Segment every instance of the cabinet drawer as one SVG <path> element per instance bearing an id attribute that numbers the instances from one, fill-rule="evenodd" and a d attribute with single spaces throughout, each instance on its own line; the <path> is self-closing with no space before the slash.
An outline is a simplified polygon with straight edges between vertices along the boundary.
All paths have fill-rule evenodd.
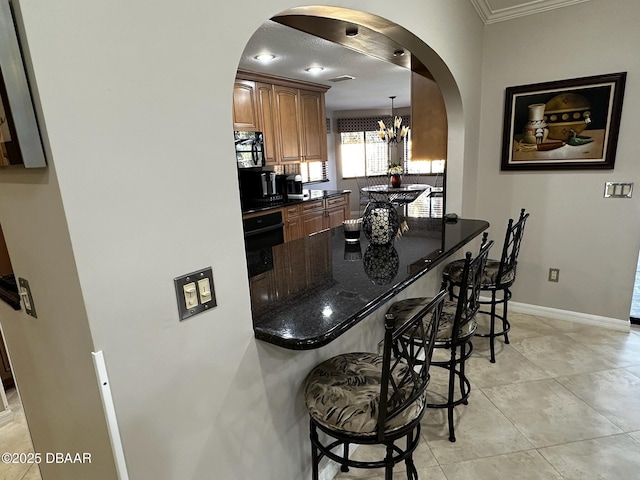
<path id="1" fill-rule="evenodd" d="M 302 203 L 302 209 L 301 213 L 304 214 L 324 210 L 324 200 L 320 199 L 322 200 L 311 201 Z"/>
<path id="2" fill-rule="evenodd" d="M 283 209 L 285 218 L 287 219 L 291 217 L 295 217 L 301 215 L 300 208 L 298 208 L 302 205 L 298 204 L 296 205 L 288 206 Z"/>
<path id="3" fill-rule="evenodd" d="M 327 208 L 331 208 L 346 205 L 347 201 L 345 195 L 339 195 L 341 196 L 331 197 L 327 199 Z"/>

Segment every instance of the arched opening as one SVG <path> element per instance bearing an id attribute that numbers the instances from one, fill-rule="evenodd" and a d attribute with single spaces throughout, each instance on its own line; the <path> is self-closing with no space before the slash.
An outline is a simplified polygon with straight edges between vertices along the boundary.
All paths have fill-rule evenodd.
<path id="1" fill-rule="evenodd" d="M 300 7 L 281 12 L 265 22 L 249 41 L 240 60 L 234 93 L 234 127 L 237 145 L 242 145 L 246 138 L 252 146 L 246 152 L 236 146 L 245 226 L 245 240 L 255 237 L 252 222 L 267 222 L 264 212 L 266 206 L 281 207 L 278 179 L 300 176 L 309 187 L 320 191 L 349 189 L 352 193 L 350 206 L 330 212 L 327 206 L 320 216 L 304 211 L 289 218 L 286 209 L 273 213 L 272 225 L 283 224 L 283 234 L 264 241 L 273 243 L 260 248 L 246 245 L 254 314 L 260 303 L 269 303 L 282 282 L 289 294 L 297 292 L 300 284 L 292 278 L 290 282 L 279 281 L 278 261 L 271 258 L 271 248 L 341 224 L 342 220 L 358 210 L 358 174 L 346 174 L 341 125 L 335 122 L 333 114 L 354 111 L 374 112 L 364 119 L 369 126 L 360 128 L 364 146 L 361 157 L 365 176 L 378 176 L 389 182 L 389 166 L 399 161 L 406 170 L 418 164 L 427 164 L 425 184 L 429 184 L 429 192 L 439 190 L 440 196 L 424 197 L 431 217 L 434 202 L 444 204 L 447 197 L 447 181 L 447 171 L 454 171 L 453 183 L 461 183 L 461 164 L 464 145 L 462 112 L 460 94 L 450 71 L 439 56 L 423 41 L 404 28 L 381 17 L 349 9 L 329 7 Z M 383 154 L 370 158 L 367 143 L 368 135 L 376 137 L 378 120 L 394 114 L 410 118 L 411 132 L 408 155 L 405 147 L 392 149 L 385 141 L 381 147 Z M 294 278 L 292 253 L 287 253 L 286 275 Z M 311 67 L 324 67 L 323 74 L 315 77 L 310 74 Z M 354 82 L 347 80 L 352 69 L 359 69 Z M 370 172 L 370 162 L 381 164 L 377 171 Z M 323 271 L 321 265 L 307 266 L 310 270 Z M 420 202 L 402 205 L 408 211 Z M 390 97 L 395 99 L 398 110 L 394 112 Z M 268 63 L 261 63 L 261 55 L 268 55 Z M 252 257 L 257 265 L 252 272 Z M 445 213 L 442 205 L 438 217 Z M 312 179 L 312 170 L 319 176 Z"/>
<path id="2" fill-rule="evenodd" d="M 461 97 L 451 71 L 438 55 L 423 41 L 404 28 L 385 19 L 368 13 L 343 8 L 314 6 L 293 8 L 280 13 L 261 26 L 249 42 L 239 65 L 239 69 L 320 83 L 330 88 L 325 94 L 329 129 L 333 134 L 328 136 L 327 165 L 330 181 L 325 187 L 358 190 L 355 178 L 342 171 L 338 136 L 332 114 L 336 110 L 346 111 L 370 109 L 380 115 L 390 115 L 390 96 L 395 96 L 397 112 L 411 118 L 411 155 L 414 160 L 439 161 L 446 162 L 447 184 L 461 185 L 464 138 Z M 366 87 L 358 88 L 364 78 L 359 78 L 354 82 L 348 81 L 350 68 L 332 68 L 332 63 L 340 63 L 342 55 L 336 48 L 341 48 L 346 59 L 355 55 L 359 58 L 351 62 L 354 70 L 365 64 L 376 64 L 378 69 L 367 76 Z M 335 61 L 329 61 L 329 68 L 315 77 L 304 71 L 323 56 L 334 54 Z M 461 203 L 460 188 L 453 188 L 450 197 L 451 211 L 459 211 Z M 255 60 L 256 53 L 273 53 L 278 58 L 269 64 L 261 64 Z M 314 49 L 313 54 L 300 61 L 301 52 L 306 52 L 307 48 Z M 292 40 L 283 48 L 287 36 L 282 31 L 290 32 Z M 357 199 L 351 198 L 351 211 L 356 211 Z M 302 170 L 308 169 L 311 164 L 301 162 Z M 302 171 L 305 181 L 310 178 L 307 171 Z M 281 170 L 287 173 L 293 169 L 287 159 L 290 168 Z M 368 92 L 372 92 L 367 99 L 362 96 Z M 307 38 L 299 36 L 302 31 Z"/>

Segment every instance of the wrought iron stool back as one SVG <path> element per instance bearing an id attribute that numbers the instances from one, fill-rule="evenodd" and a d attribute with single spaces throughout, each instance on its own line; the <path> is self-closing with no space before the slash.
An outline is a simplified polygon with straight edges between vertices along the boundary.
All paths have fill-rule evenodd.
<path id="1" fill-rule="evenodd" d="M 432 360 L 432 365 L 444 368 L 448 371 L 448 388 L 445 401 L 428 403 L 429 408 L 446 408 L 448 412 L 449 440 L 455 443 L 454 418 L 454 407 L 461 404 L 466 404 L 471 390 L 469 381 L 465 372 L 465 361 L 471 354 L 473 348 L 471 340 L 476 330 L 477 323 L 475 318 L 480 306 L 480 288 L 483 272 L 493 241 L 487 242 L 487 236 L 485 232 L 479 252 L 475 259 L 468 251 L 463 262 L 463 269 L 459 294 L 455 300 L 447 299 L 444 304 L 440 324 L 436 334 L 435 349 L 446 349 L 450 351 L 449 358 L 441 360 Z M 399 322 L 431 300 L 430 298 L 414 298 L 400 301 L 393 304 L 389 311 Z M 459 385 L 459 392 L 456 393 L 456 385 Z M 443 282 L 443 290 L 447 284 Z"/>
<path id="2" fill-rule="evenodd" d="M 344 472 L 350 467 L 361 468 L 384 468 L 386 480 L 393 479 L 393 466 L 402 461 L 406 463 L 408 479 L 418 479 L 417 471 L 413 463 L 413 452 L 420 441 L 420 422 L 426 408 L 426 389 L 430 379 L 429 372 L 435 339 L 446 291 L 442 290 L 435 298 L 403 323 L 397 323 L 393 317 L 385 318 L 385 334 L 382 355 L 359 352 L 335 356 L 315 367 L 305 380 L 305 399 L 310 418 L 310 435 L 312 450 L 313 480 L 318 480 L 318 465 L 321 458 L 326 456 L 341 465 Z M 386 446 L 386 455 L 382 459 L 370 461 L 360 461 L 349 458 L 349 444 L 381 444 Z M 321 441 L 317 431 L 321 431 L 330 437 L 328 441 Z M 401 446 L 395 443 L 402 438 L 406 439 L 405 445 Z M 342 446 L 342 455 L 337 454 L 333 449 Z M 394 347 L 403 354 L 399 357 L 394 355 Z"/>

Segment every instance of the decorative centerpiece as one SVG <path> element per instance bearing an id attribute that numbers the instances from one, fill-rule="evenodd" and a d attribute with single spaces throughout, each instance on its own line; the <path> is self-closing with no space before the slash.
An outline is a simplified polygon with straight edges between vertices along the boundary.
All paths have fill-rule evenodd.
<path id="1" fill-rule="evenodd" d="M 396 210 L 391 203 L 378 201 L 369 203 L 365 210 L 363 217 L 363 230 L 365 235 L 370 242 L 375 245 L 386 245 L 391 243 L 396 236 L 399 226 L 399 218 Z"/>
<path id="2" fill-rule="evenodd" d="M 391 186 L 394 188 L 399 188 L 401 185 L 402 179 L 401 175 L 403 174 L 403 169 L 401 165 L 397 163 L 393 163 L 389 165 L 388 173 L 391 179 Z"/>

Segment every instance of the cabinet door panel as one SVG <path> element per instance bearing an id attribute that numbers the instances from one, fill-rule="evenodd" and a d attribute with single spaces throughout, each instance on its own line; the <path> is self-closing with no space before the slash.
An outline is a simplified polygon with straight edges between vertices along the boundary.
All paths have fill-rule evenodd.
<path id="1" fill-rule="evenodd" d="M 324 212 L 318 212 L 320 213 L 307 214 L 302 217 L 302 227 L 303 235 L 306 236 L 320 231 L 325 228 Z"/>
<path id="2" fill-rule="evenodd" d="M 264 150 L 266 163 L 272 165 L 278 163 L 274 104 L 274 94 L 272 84 L 256 83 L 258 102 L 260 109 L 260 117 L 264 141 Z"/>
<path id="3" fill-rule="evenodd" d="M 296 89 L 286 87 L 276 86 L 274 90 L 276 110 L 278 149 L 280 162 L 299 162 L 301 157 L 300 146 L 299 113 L 298 95 Z"/>
<path id="4" fill-rule="evenodd" d="M 302 237 L 303 235 L 302 229 L 302 225 L 301 221 L 299 217 L 295 217 L 290 219 L 286 221 L 285 226 L 285 241 L 287 242 L 295 240 Z"/>
<path id="5" fill-rule="evenodd" d="M 327 214 L 326 218 L 327 222 L 326 228 L 335 228 L 341 226 L 343 221 L 348 218 L 345 214 L 345 207 L 335 208 L 327 210 Z"/>
<path id="6" fill-rule="evenodd" d="M 234 130 L 240 130 L 259 131 L 261 126 L 259 120 L 258 107 L 255 86 L 255 82 L 243 80 L 236 80 L 234 85 L 233 100 L 233 114 Z"/>
<path id="7" fill-rule="evenodd" d="M 326 161 L 327 157 L 327 149 L 326 126 L 324 111 L 324 103 L 323 94 L 319 92 L 300 90 L 301 127 L 302 137 L 301 151 L 302 156 L 305 161 Z"/>

